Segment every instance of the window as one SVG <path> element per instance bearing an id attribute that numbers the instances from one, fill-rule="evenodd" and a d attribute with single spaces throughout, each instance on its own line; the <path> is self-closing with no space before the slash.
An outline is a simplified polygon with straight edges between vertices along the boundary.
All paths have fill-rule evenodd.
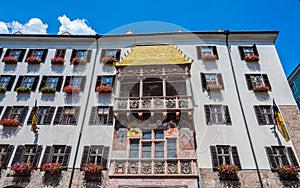
<path id="1" fill-rule="evenodd" d="M 87 62 L 90 62 L 91 52 L 91 50 L 78 49 L 74 49 L 72 52 L 72 53 L 71 57 L 70 62 L 72 62 L 72 59 L 75 58 L 85 59 Z"/>
<path id="2" fill-rule="evenodd" d="M 98 76 L 97 78 L 96 87 L 103 85 L 105 86 L 112 87 L 113 87 L 114 80 L 114 76 Z"/>
<path id="3" fill-rule="evenodd" d="M 142 132 L 141 139 L 130 139 L 130 145 L 129 158 L 146 158 L 144 159 L 158 158 L 162 159 L 166 157 L 169 158 L 177 158 L 177 140 L 176 138 L 164 137 L 164 130 L 143 130 Z M 139 152 L 140 150 L 141 148 L 141 153 Z M 165 153 L 165 149 L 167 149 L 166 151 Z"/>
<path id="4" fill-rule="evenodd" d="M 22 124 L 24 122 L 27 115 L 28 109 L 27 105 L 26 107 L 22 106 L 7 106 L 5 111 L 2 117 L 2 119 L 7 118 L 15 119 L 15 118 L 19 120 Z"/>
<path id="5" fill-rule="evenodd" d="M 222 89 L 224 84 L 223 83 L 223 79 L 221 74 L 219 73 L 201 73 L 201 78 L 202 88 L 205 90 L 210 90 L 210 87 L 215 87 L 219 86 L 220 89 Z"/>
<path id="6" fill-rule="evenodd" d="M 0 147 L 0 162 L 3 164 L 4 170 L 7 166 L 13 151 L 14 147 L 13 145 L 3 144 L 1 144 Z"/>
<path id="7" fill-rule="evenodd" d="M 263 105 L 259 106 L 258 105 L 254 106 L 254 109 L 256 114 L 257 120 L 259 125 L 274 125 L 273 112 L 272 106 L 267 106 Z"/>
<path id="8" fill-rule="evenodd" d="M 64 86 L 64 87 L 69 86 L 73 86 L 80 87 L 81 91 L 84 91 L 85 82 L 86 78 L 85 76 L 67 76 L 66 79 Z"/>
<path id="9" fill-rule="evenodd" d="M 14 81 L 16 77 L 16 76 L 5 75 L 1 75 L 0 78 L 0 87 L 6 88 L 6 91 L 10 91 L 14 82 Z"/>
<path id="10" fill-rule="evenodd" d="M 100 106 L 96 107 L 92 107 L 92 110 L 90 116 L 89 124 L 92 125 L 112 125 L 113 123 L 113 107 L 107 106 Z"/>
<path id="11" fill-rule="evenodd" d="M 157 78 L 146 78 L 143 82 L 143 96 L 163 96 L 163 81 L 161 79 Z"/>
<path id="12" fill-rule="evenodd" d="M 176 78 L 172 79 L 168 79 L 166 82 L 166 95 L 169 96 L 186 95 L 187 95 L 186 84 L 186 80 L 181 78 Z"/>
<path id="13" fill-rule="evenodd" d="M 72 125 L 77 125 L 78 121 L 78 119 L 80 111 L 80 107 L 77 107 L 67 106 L 65 107 L 58 107 L 58 109 L 55 116 L 54 120 L 54 124 Z"/>
<path id="14" fill-rule="evenodd" d="M 27 87 L 31 88 L 31 91 L 35 91 L 38 83 L 39 81 L 39 76 L 19 76 L 19 78 L 17 82 L 15 88 L 15 92 L 17 88 L 22 87 Z"/>
<path id="15" fill-rule="evenodd" d="M 219 164 L 236 164 L 241 170 L 241 166 L 238 153 L 237 148 L 236 146 L 220 145 L 216 145 L 218 146 L 210 146 L 210 147 L 212 162 L 213 169 L 216 170 Z"/>
<path id="16" fill-rule="evenodd" d="M 222 124 L 231 125 L 231 120 L 228 106 L 224 105 L 204 105 L 205 112 L 206 116 L 206 124 Z"/>
<path id="17" fill-rule="evenodd" d="M 130 142 L 130 149 L 129 158 L 139 158 L 139 144 L 140 140 L 138 139 L 131 139 Z"/>
<path id="18" fill-rule="evenodd" d="M 297 97 L 296 100 L 297 106 L 298 104 L 298 108 L 300 111 L 300 97 Z"/>
<path id="19" fill-rule="evenodd" d="M 121 50 L 119 49 L 102 49 L 101 54 L 100 62 L 101 61 L 102 63 L 102 58 L 107 57 L 112 57 L 118 59 L 116 60 L 120 60 L 120 56 Z"/>
<path id="20" fill-rule="evenodd" d="M 244 57 L 251 56 L 255 56 L 253 55 L 259 56 L 258 53 L 256 45 L 255 44 L 252 46 L 240 46 L 238 47 L 240 54 L 241 60 L 243 60 L 246 58 Z"/>
<path id="21" fill-rule="evenodd" d="M 176 139 L 167 139 L 167 152 L 168 158 L 177 158 L 177 150 Z"/>
<path id="22" fill-rule="evenodd" d="M 218 57 L 217 49 L 216 46 L 198 46 L 196 47 L 197 51 L 198 59 L 203 59 L 203 57 L 208 56 L 215 56 L 215 60 L 216 60 L 220 59 Z"/>
<path id="23" fill-rule="evenodd" d="M 277 146 L 273 146 L 269 147 L 265 147 L 266 152 L 272 171 L 277 171 L 277 167 L 284 165 L 290 165 L 299 166 L 299 164 L 294 153 L 292 148 L 291 147 Z"/>
<path id="24" fill-rule="evenodd" d="M 90 146 L 84 146 L 82 158 L 81 162 L 81 166 L 86 163 L 102 164 L 105 166 L 107 165 L 107 161 L 109 156 L 109 147 L 108 147 L 101 145 L 94 145 Z"/>
<path id="25" fill-rule="evenodd" d="M 56 90 L 56 91 L 60 92 L 62 83 L 63 81 L 63 76 L 43 76 L 41 84 L 39 90 L 40 90 L 45 87 L 50 88 L 55 88 Z"/>
<path id="26" fill-rule="evenodd" d="M 30 49 L 28 53 L 27 58 L 30 57 L 34 57 L 42 61 L 42 62 L 46 62 L 45 61 L 48 51 L 48 49 Z"/>
<path id="27" fill-rule="evenodd" d="M 52 121 L 56 107 L 42 106 L 38 106 L 36 112 L 36 117 L 37 115 L 36 122 L 39 125 L 50 125 Z M 32 123 L 32 119 L 34 114 L 34 107 L 33 107 L 30 115 L 28 119 L 27 124 L 31 124 Z"/>
<path id="28" fill-rule="evenodd" d="M 28 162 L 32 163 L 35 167 L 38 165 L 41 153 L 43 148 L 39 145 L 19 145 L 16 150 L 14 158 L 13 157 L 12 165 L 16 163 L 17 162 Z"/>
<path id="29" fill-rule="evenodd" d="M 66 49 L 56 49 L 55 54 L 54 58 L 55 57 L 65 58 L 63 57 L 65 57 Z"/>
<path id="30" fill-rule="evenodd" d="M 126 80 L 122 81 L 120 87 L 120 91 L 123 91 L 119 93 L 120 97 L 139 97 L 140 95 L 140 81 L 132 79 L 133 80 Z"/>
<path id="31" fill-rule="evenodd" d="M 297 91 L 297 88 L 294 82 L 292 82 L 290 86 L 291 90 L 293 94 Z"/>
<path id="32" fill-rule="evenodd" d="M 22 62 L 26 51 L 26 49 L 7 49 L 5 54 L 4 57 L 8 57 L 10 56 L 15 58 L 19 61 L 17 62 Z M 3 59 L 2 60 L 3 62 Z"/>
<path id="33" fill-rule="evenodd" d="M 55 163 L 57 162 L 62 164 L 62 166 L 66 169 L 68 166 L 68 164 L 71 152 L 71 146 L 61 145 L 55 145 L 53 146 L 46 146 L 45 152 L 42 160 L 42 164 L 49 163 L 47 162 Z"/>
<path id="34" fill-rule="evenodd" d="M 245 76 L 247 84 L 249 90 L 253 90 L 256 87 L 264 86 L 268 86 L 269 88 L 269 90 L 271 90 L 271 86 L 267 75 L 265 74 L 246 74 Z"/>
<path id="35" fill-rule="evenodd" d="M 152 145 L 151 147 L 152 143 L 150 142 L 142 142 L 142 158 L 151 158 L 151 157 Z"/>

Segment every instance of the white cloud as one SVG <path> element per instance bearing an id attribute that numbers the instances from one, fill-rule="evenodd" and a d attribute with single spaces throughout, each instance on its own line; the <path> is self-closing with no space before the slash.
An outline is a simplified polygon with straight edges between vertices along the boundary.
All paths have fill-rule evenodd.
<path id="1" fill-rule="evenodd" d="M 85 19 L 79 20 L 81 19 L 77 19 L 72 21 L 65 15 L 58 17 L 58 19 L 61 24 L 60 28 L 59 26 L 59 30 L 58 34 L 61 34 L 65 32 L 68 32 L 75 35 L 93 35 L 97 33 L 92 29 L 92 28 L 87 25 L 87 21 Z"/>
<path id="2" fill-rule="evenodd" d="M 9 32 L 8 28 L 6 24 L 6 23 L 0 21 L 0 34 L 8 34 Z"/>
<path id="3" fill-rule="evenodd" d="M 12 21 L 12 22 L 7 24 L 8 28 L 12 29 L 11 30 L 11 33 L 15 33 L 15 32 L 19 31 L 24 34 L 46 34 L 47 32 L 48 25 L 43 23 L 39 18 L 32 18 L 27 22 L 28 23 L 22 24 L 17 21 Z"/>

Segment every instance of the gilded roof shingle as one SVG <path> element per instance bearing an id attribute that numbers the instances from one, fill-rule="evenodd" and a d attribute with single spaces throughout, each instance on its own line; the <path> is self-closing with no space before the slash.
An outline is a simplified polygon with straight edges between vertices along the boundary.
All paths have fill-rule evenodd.
<path id="1" fill-rule="evenodd" d="M 116 66 L 130 66 L 149 65 L 172 64 L 188 64 L 192 63 L 190 62 L 184 57 L 180 51 L 173 46 L 171 45 L 158 45 L 154 46 L 136 46 L 125 56 L 123 60 L 119 62 Z"/>

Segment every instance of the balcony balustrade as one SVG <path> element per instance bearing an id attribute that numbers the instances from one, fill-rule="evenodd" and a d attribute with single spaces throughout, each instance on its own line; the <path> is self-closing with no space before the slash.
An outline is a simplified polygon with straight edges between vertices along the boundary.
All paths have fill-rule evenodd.
<path id="1" fill-rule="evenodd" d="M 192 159 L 135 159 L 129 159 L 127 160 L 113 159 L 109 161 L 111 161 L 110 174 L 111 176 L 115 175 L 119 176 L 130 175 L 144 175 L 163 176 L 167 175 L 168 176 L 172 176 L 172 175 L 176 176 L 180 175 L 189 176 L 197 175 L 196 160 Z"/>
<path id="2" fill-rule="evenodd" d="M 167 97 L 141 97 L 121 98 L 115 98 L 115 103 L 114 110 L 151 110 L 170 109 L 190 109 L 192 108 L 192 104 L 191 97 L 187 96 L 169 96 Z"/>

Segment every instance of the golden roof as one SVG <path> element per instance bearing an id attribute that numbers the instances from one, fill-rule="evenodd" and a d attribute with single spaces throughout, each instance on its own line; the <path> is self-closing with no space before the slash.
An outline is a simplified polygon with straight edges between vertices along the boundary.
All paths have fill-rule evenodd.
<path id="1" fill-rule="evenodd" d="M 188 64 L 192 63 L 190 62 L 183 56 L 182 52 L 175 48 L 175 46 L 171 45 L 158 45 L 154 46 L 135 46 L 124 58 L 124 59 L 119 62 L 116 66 L 126 66 L 147 65 L 151 65 L 170 64 Z"/>

